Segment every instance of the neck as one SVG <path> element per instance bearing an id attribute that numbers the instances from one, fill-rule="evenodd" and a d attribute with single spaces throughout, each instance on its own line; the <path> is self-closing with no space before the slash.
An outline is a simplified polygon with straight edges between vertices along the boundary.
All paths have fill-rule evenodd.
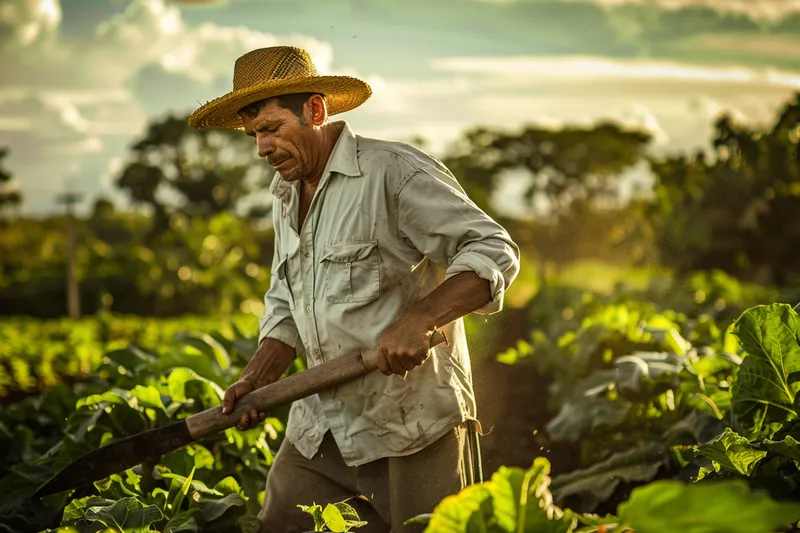
<path id="1" fill-rule="evenodd" d="M 335 122 L 324 125 L 319 131 L 318 136 L 318 149 L 316 152 L 319 156 L 315 162 L 313 174 L 307 179 L 303 181 L 306 186 L 313 190 L 316 189 L 336 143 L 343 129 L 344 122 Z"/>

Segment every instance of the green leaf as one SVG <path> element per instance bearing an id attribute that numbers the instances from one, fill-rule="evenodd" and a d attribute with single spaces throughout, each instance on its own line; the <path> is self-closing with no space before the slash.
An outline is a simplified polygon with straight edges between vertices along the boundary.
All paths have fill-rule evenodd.
<path id="1" fill-rule="evenodd" d="M 368 523 L 361 520 L 356 510 L 345 501 L 337 502 L 333 504 L 338 510 L 342 517 L 345 523 L 345 529 L 348 531 L 353 528 L 363 527 Z"/>
<path id="2" fill-rule="evenodd" d="M 327 504 L 322 513 L 322 517 L 327 528 L 333 533 L 345 533 L 346 529 L 346 523 L 338 508 L 331 504 Z"/>
<path id="3" fill-rule="evenodd" d="M 168 375 L 168 387 L 170 395 L 174 401 L 183 402 L 188 402 L 191 400 L 199 400 L 205 409 L 218 406 L 221 402 L 224 391 L 215 383 L 201 376 L 192 370 L 187 368 L 180 367 L 175 369 Z"/>
<path id="4" fill-rule="evenodd" d="M 132 533 L 137 533 L 150 530 L 151 524 L 164 518 L 159 508 L 154 505 L 145 506 L 140 500 L 131 497 L 118 500 L 114 502 L 102 499 L 89 499 L 80 504 L 68 505 L 69 516 L 65 510 L 64 519 L 61 525 L 72 525 L 79 520 L 84 520 L 88 522 L 97 522 L 107 527 Z"/>
<path id="5" fill-rule="evenodd" d="M 519 515 L 517 519 L 517 531 L 534 531 L 542 533 L 570 533 L 574 528 L 575 522 L 570 511 L 565 512 L 554 504 L 552 495 L 549 488 L 550 482 L 550 463 L 545 458 L 537 457 L 532 467 L 526 472 L 522 483 L 519 504 Z"/>
<path id="6" fill-rule="evenodd" d="M 629 500 L 619 505 L 620 531 L 627 527 L 639 533 L 662 533 L 666 531 L 679 531 L 683 533 L 762 533 L 781 530 L 800 519 L 800 503 L 778 503 L 762 492 L 750 492 L 747 483 L 742 479 L 687 484 L 672 480 L 659 481 L 633 489 Z"/>
<path id="7" fill-rule="evenodd" d="M 164 533 L 197 533 L 200 529 L 194 516 L 201 512 L 198 508 L 193 508 L 186 511 L 183 511 L 177 514 L 171 519 L 167 523 L 164 527 Z"/>
<path id="8" fill-rule="evenodd" d="M 237 494 L 229 494 L 219 499 L 213 500 L 209 498 L 199 498 L 198 506 L 202 511 L 203 515 L 206 522 L 212 522 L 220 519 L 229 512 L 244 514 L 246 501 Z"/>
<path id="9" fill-rule="evenodd" d="M 672 353 L 638 352 L 629 355 L 618 357 L 613 361 L 619 373 L 618 382 L 620 393 L 628 398 L 645 399 L 652 394 L 662 392 L 667 388 L 676 388 L 679 384 L 679 373 L 685 368 L 679 356 Z"/>
<path id="10" fill-rule="evenodd" d="M 158 357 L 143 350 L 134 345 L 130 345 L 122 349 L 110 351 L 105 354 L 105 358 L 116 365 L 127 369 L 133 372 L 135 372 L 158 360 Z"/>
<path id="11" fill-rule="evenodd" d="M 715 464 L 747 476 L 751 475 L 757 463 L 767 455 L 766 451 L 758 450 L 753 447 L 748 439 L 739 435 L 729 428 L 725 428 L 723 434 L 709 444 L 700 445 L 696 447 L 697 454 L 705 456 L 712 460 Z"/>
<path id="12" fill-rule="evenodd" d="M 553 504 L 549 486 L 550 463 L 544 458 L 538 457 L 527 471 L 518 468 L 500 467 L 486 484 L 469 486 L 457 494 L 444 499 L 434 510 L 426 532 L 504 532 L 508 533 L 534 531 L 538 533 L 571 533 L 576 524 L 571 512 L 565 512 Z"/>
<path id="13" fill-rule="evenodd" d="M 212 336 L 202 333 L 180 333 L 176 335 L 176 340 L 179 340 L 197 349 L 215 361 L 223 373 L 227 372 L 231 365 L 230 353 L 216 340 Z"/>
<path id="14" fill-rule="evenodd" d="M 554 440 L 561 441 L 575 442 L 584 438 L 600 428 L 616 426 L 623 421 L 630 410 L 631 403 L 610 401 L 605 398 L 592 398 L 578 402 L 567 402 L 562 405 L 558 415 L 547 423 L 546 428 Z"/>
<path id="15" fill-rule="evenodd" d="M 314 531 L 322 531 L 325 525 L 325 521 L 323 517 L 323 507 L 317 504 L 307 505 L 298 504 L 297 507 L 303 511 L 309 514 L 313 517 L 315 527 Z"/>
<path id="16" fill-rule="evenodd" d="M 176 495 L 173 501 L 172 508 L 174 512 L 180 512 L 183 501 L 187 494 L 191 486 L 193 476 L 195 472 L 195 468 L 192 468 L 191 472 L 185 479 L 182 484 L 180 489 Z"/>
<path id="17" fill-rule="evenodd" d="M 86 513 L 87 509 L 95 507 L 104 507 L 114 505 L 114 500 L 110 500 L 99 496 L 90 496 L 79 499 L 72 500 L 66 507 L 63 514 L 61 525 L 68 525 L 84 517 Z"/>
<path id="18" fill-rule="evenodd" d="M 799 442 L 791 436 L 787 436 L 780 441 L 774 441 L 766 438 L 761 444 L 765 449 L 778 455 L 782 455 L 795 461 L 800 461 L 800 442 Z"/>
<path id="19" fill-rule="evenodd" d="M 800 345 L 797 340 L 800 333 L 800 319 L 791 306 L 783 304 L 757 306 L 747 310 L 734 322 L 733 331 L 746 353 L 739 368 L 731 390 L 731 400 L 733 412 L 739 424 L 744 424 L 753 432 L 759 432 L 769 422 L 788 420 L 798 418 L 794 403 L 800 384 L 793 374 L 800 371 Z"/>
<path id="20" fill-rule="evenodd" d="M 504 533 L 509 532 L 497 524 L 493 514 L 492 495 L 487 487 L 480 485 L 470 485 L 457 494 L 446 497 L 437 505 L 425 533 Z"/>
<path id="21" fill-rule="evenodd" d="M 239 494 L 242 490 L 237 480 L 232 476 L 227 476 L 214 485 L 214 489 L 225 495 L 230 494 Z"/>
<path id="22" fill-rule="evenodd" d="M 161 396 L 157 388 L 151 385 L 149 386 L 138 385 L 130 390 L 130 396 L 135 399 L 138 406 L 156 408 L 165 411 L 165 407 L 162 401 Z"/>
<path id="23" fill-rule="evenodd" d="M 607 459 L 588 468 L 573 471 L 554 477 L 551 486 L 552 492 L 557 501 L 563 504 L 567 498 L 580 501 L 582 508 L 593 509 L 600 503 L 609 499 L 616 489 L 620 482 L 635 482 L 650 481 L 664 464 L 668 457 L 667 451 L 663 445 L 651 442 L 637 448 L 614 454 Z"/>

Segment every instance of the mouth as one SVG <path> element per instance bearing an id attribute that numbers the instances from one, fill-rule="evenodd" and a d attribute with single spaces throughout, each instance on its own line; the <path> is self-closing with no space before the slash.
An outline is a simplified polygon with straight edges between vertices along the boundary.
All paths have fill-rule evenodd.
<path id="1" fill-rule="evenodd" d="M 289 162 L 291 158 L 287 158 L 280 161 L 276 164 L 272 164 L 273 168 L 277 171 L 279 171 Z"/>

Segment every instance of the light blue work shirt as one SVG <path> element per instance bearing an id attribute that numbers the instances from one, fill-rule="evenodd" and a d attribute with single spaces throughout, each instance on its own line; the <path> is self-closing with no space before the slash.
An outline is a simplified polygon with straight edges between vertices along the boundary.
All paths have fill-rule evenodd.
<path id="1" fill-rule="evenodd" d="M 519 250 L 505 229 L 480 210 L 467 196 L 451 172 L 440 161 L 409 144 L 355 135 L 345 121 L 336 123 L 343 128 L 321 178 L 302 229 L 298 229 L 299 184 L 286 182 L 277 173 L 272 184 L 275 245 L 271 285 L 265 296 L 266 313 L 260 320 L 259 342 L 269 336 L 296 348 L 304 347 L 308 368 L 352 351 L 376 348 L 382 332 L 399 318 L 407 307 L 427 295 L 448 277 L 470 270 L 490 282 L 491 302 L 475 312 L 486 315 L 502 310 L 503 296 L 519 271 Z M 355 466 L 388 456 L 403 456 L 417 452 L 465 420 L 478 419 L 463 319 L 458 319 L 443 328 L 450 344 L 437 346 L 424 364 L 410 371 L 406 378 L 375 372 L 330 390 L 293 402 L 285 436 L 305 458 L 313 458 L 327 430 L 331 431 L 347 465 Z"/>

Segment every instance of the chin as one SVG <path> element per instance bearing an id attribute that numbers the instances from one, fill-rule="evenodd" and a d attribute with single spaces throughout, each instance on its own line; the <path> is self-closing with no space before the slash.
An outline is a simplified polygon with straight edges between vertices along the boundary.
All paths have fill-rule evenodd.
<path id="1" fill-rule="evenodd" d="M 285 173 L 280 173 L 283 180 L 291 182 L 296 181 L 302 181 L 304 177 L 303 173 L 297 167 L 293 167 L 286 170 Z"/>

